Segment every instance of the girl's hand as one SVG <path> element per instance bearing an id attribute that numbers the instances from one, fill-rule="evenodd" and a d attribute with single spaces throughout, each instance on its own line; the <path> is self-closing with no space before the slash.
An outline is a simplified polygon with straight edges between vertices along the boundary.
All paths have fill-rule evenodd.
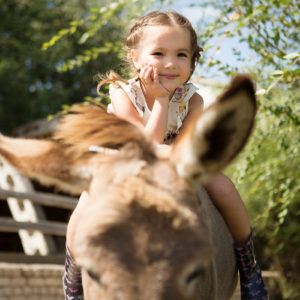
<path id="1" fill-rule="evenodd" d="M 159 78 L 158 69 L 150 65 L 145 65 L 147 66 L 142 67 L 140 73 L 140 77 L 144 86 L 144 87 L 148 93 L 153 95 L 153 96 L 156 100 L 161 99 L 165 99 L 169 100 L 171 94 L 172 93 L 165 88 L 164 88 L 162 84 L 160 83 Z"/>

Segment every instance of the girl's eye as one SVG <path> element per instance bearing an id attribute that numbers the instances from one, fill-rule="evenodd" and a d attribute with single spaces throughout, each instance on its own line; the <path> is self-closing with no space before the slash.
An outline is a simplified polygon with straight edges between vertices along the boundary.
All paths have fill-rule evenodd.
<path id="1" fill-rule="evenodd" d="M 187 57 L 187 54 L 185 53 L 179 53 L 178 56 L 181 57 Z"/>
<path id="2" fill-rule="evenodd" d="M 163 55 L 162 52 L 155 52 L 151 55 L 158 56 L 162 56 Z"/>

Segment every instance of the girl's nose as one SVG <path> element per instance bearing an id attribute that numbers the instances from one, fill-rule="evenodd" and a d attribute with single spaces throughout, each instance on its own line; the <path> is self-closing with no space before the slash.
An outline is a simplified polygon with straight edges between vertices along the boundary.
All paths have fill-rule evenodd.
<path id="1" fill-rule="evenodd" d="M 165 65 L 166 68 L 174 68 L 175 67 L 175 63 L 174 59 L 169 57 L 170 58 L 166 58 Z"/>

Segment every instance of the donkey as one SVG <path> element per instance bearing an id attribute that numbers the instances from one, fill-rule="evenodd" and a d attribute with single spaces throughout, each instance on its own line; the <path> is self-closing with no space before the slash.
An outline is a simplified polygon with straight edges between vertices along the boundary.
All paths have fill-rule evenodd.
<path id="1" fill-rule="evenodd" d="M 146 136 L 142 130 L 106 112 L 102 106 L 87 106 L 75 107 L 63 119 L 54 140 L 41 140 L 14 138 L 0 136 L 0 155 L 27 176 L 47 185 L 55 185 L 66 192 L 78 194 L 87 189 L 90 196 L 88 208 L 84 211 L 76 229 L 74 242 L 72 247 L 76 261 L 81 266 L 84 296 L 88 300 L 137 300 L 141 299 L 154 300 L 177 300 L 190 299 L 223 300 L 230 299 L 236 286 L 237 274 L 232 237 L 223 219 L 200 184 L 225 167 L 240 151 L 246 142 L 253 126 L 256 109 L 255 91 L 251 80 L 247 75 L 238 75 L 232 82 L 228 89 L 204 113 L 200 112 L 174 143 L 169 155 L 163 155 L 156 151 L 155 143 Z M 98 151 L 89 151 L 90 146 Z"/>

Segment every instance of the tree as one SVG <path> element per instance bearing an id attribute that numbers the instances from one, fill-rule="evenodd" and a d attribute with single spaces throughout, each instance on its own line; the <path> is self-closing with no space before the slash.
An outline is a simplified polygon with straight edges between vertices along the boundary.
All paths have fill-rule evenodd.
<path id="1" fill-rule="evenodd" d="M 300 53 L 298 52 L 299 30 L 299 10 L 300 6 L 299 1 L 295 0 L 290 1 L 284 0 L 232 0 L 226 3 L 216 0 L 212 0 L 205 4 L 213 5 L 219 13 L 219 17 L 206 24 L 201 22 L 199 35 L 205 46 L 205 50 L 213 48 L 215 51 L 209 51 L 214 54 L 220 50 L 221 42 L 225 39 L 237 38 L 241 45 L 246 44 L 253 52 L 251 60 L 243 55 L 239 49 L 232 48 L 232 52 L 240 61 L 245 63 L 243 70 L 248 71 L 255 70 L 255 79 L 259 80 L 261 86 L 266 86 L 273 80 L 272 76 L 281 77 L 276 82 L 281 82 L 299 84 L 298 80 L 300 75 L 299 67 L 300 63 L 299 61 Z M 218 66 L 218 71 L 222 71 L 230 76 L 239 70 L 236 68 L 232 68 L 231 64 L 223 57 L 222 61 L 211 55 L 205 57 L 203 64 L 210 66 Z"/>
<path id="2" fill-rule="evenodd" d="M 77 32 L 79 28 L 84 28 L 81 33 L 77 43 L 82 46 L 68 59 L 61 60 L 60 64 L 57 69 L 60 73 L 71 71 L 77 68 L 83 68 L 88 64 L 104 59 L 102 69 L 102 75 L 106 71 L 113 69 L 117 71 L 122 75 L 130 73 L 126 60 L 125 36 L 133 21 L 137 18 L 150 7 L 155 7 L 156 0 L 147 1 L 127 0 L 119 0 L 112 2 L 104 0 L 99 8 L 99 3 L 92 5 L 85 15 L 72 21 L 68 27 L 62 29 L 47 42 L 44 43 L 42 48 L 45 50 L 60 44 L 65 40 L 71 37 Z M 107 103 L 108 99 L 106 93 L 101 93 L 100 101 Z M 109 58 L 113 52 L 118 57 L 114 62 Z M 97 41 L 99 35 L 104 39 L 95 46 L 95 41 Z M 88 96 L 87 99 L 95 99 L 95 92 L 92 97 Z M 106 65 L 109 61 L 109 66 Z"/>
<path id="3" fill-rule="evenodd" d="M 121 39 L 125 20 L 119 19 L 115 16 L 112 22 L 103 25 L 90 40 L 86 34 L 89 22 L 77 22 L 88 17 L 102 17 L 99 11 L 108 5 L 108 1 L 62 0 L 40 0 L 36 1 L 24 0 L 20 1 L 12 0 L 8 1 L 0 0 L 1 33 L 0 38 L 1 47 L 0 52 L 1 59 L 0 68 L 0 130 L 7 133 L 19 125 L 58 112 L 63 104 L 69 104 L 82 101 L 85 96 L 96 95 L 94 77 L 97 73 L 105 71 L 121 62 L 119 53 L 120 47 L 118 43 Z M 69 68 L 64 72 L 59 72 L 62 66 L 78 53 L 84 53 L 88 47 L 96 60 L 87 60 L 84 56 L 85 64 L 79 64 L 80 60 L 77 56 L 74 68 Z M 42 45 L 56 35 L 62 35 L 69 30 L 67 38 L 62 39 L 50 49 L 42 50 Z M 97 3 L 97 12 L 93 11 L 93 6 Z M 109 5 L 113 11 L 113 2 Z"/>
<path id="4" fill-rule="evenodd" d="M 262 0 L 233 0 L 225 2 L 210 1 L 205 4 L 214 6 L 219 13 L 218 17 L 208 23 L 199 22 L 199 35 L 206 51 L 200 72 L 204 74 L 203 69 L 209 67 L 218 72 L 223 72 L 229 76 L 241 71 L 251 73 L 257 84 L 258 108 L 257 123 L 250 142 L 237 162 L 227 170 L 227 174 L 232 178 L 246 203 L 253 220 L 256 238 L 264 246 L 260 248 L 262 264 L 266 268 L 279 270 L 282 274 L 280 286 L 284 299 L 299 299 L 300 293 L 300 278 L 299 273 L 300 251 L 299 224 L 300 208 L 300 188 L 297 182 L 300 176 L 299 142 L 300 138 L 299 94 L 300 90 L 299 47 L 299 11 L 300 5 L 299 1 L 275 0 L 266 1 Z M 244 57 L 238 46 L 231 51 L 244 66 L 238 69 L 224 59 L 217 59 L 214 54 L 221 49 L 221 42 L 225 39 L 238 39 L 241 46 L 246 44 L 252 51 L 251 59 Z"/>

